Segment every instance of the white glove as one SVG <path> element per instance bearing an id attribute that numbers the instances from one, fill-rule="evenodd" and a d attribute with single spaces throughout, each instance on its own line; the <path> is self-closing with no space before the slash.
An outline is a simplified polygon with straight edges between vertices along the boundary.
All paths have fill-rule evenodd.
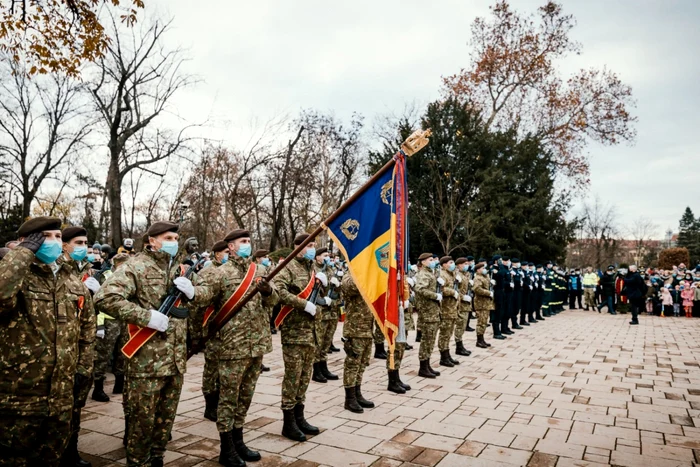
<path id="1" fill-rule="evenodd" d="M 415 296 L 415 292 L 411 291 L 410 294 L 410 298 L 414 298 Z"/>
<path id="2" fill-rule="evenodd" d="M 513 288 L 514 288 L 514 283 L 512 282 L 510 282 L 510 287 Z"/>
<path id="3" fill-rule="evenodd" d="M 532 290 L 533 290 L 533 286 L 531 285 L 529 285 L 529 289 Z"/>
<path id="4" fill-rule="evenodd" d="M 544 289 L 545 287 L 544 283 L 542 286 L 541 284 L 541 288 Z"/>
<path id="5" fill-rule="evenodd" d="M 316 305 L 308 301 L 307 302 L 304 309 L 304 310 L 312 316 L 315 316 L 317 308 Z"/>
<path id="6" fill-rule="evenodd" d="M 104 339 L 105 335 L 105 330 L 103 329 L 99 329 L 101 330 L 97 330 L 96 335 L 97 338 Z"/>
<path id="7" fill-rule="evenodd" d="M 469 281 L 470 286 L 473 286 L 474 284 L 474 282 L 471 278 Z"/>
<path id="8" fill-rule="evenodd" d="M 326 306 L 330 306 L 332 302 L 332 299 L 330 297 L 326 296 L 325 298 L 324 296 L 325 303 L 326 301 Z"/>
<path id="9" fill-rule="evenodd" d="M 513 277 L 516 273 L 514 270 L 511 270 L 510 273 Z"/>
<path id="10" fill-rule="evenodd" d="M 338 287 L 340 287 L 340 282 L 336 277 L 332 277 L 330 280 L 330 282 L 333 286 Z"/>
<path id="11" fill-rule="evenodd" d="M 320 280 L 323 286 L 326 287 L 328 286 L 328 280 L 326 276 L 323 272 L 319 272 L 315 274 L 315 277 L 319 280 Z"/>
<path id="12" fill-rule="evenodd" d="M 445 280 L 443 278 L 439 277 L 438 279 L 437 277 L 437 282 L 442 286 L 446 285 L 445 284 Z"/>
<path id="13" fill-rule="evenodd" d="M 457 275 L 455 278 L 456 281 L 460 283 L 462 282 L 462 277 L 461 275 Z"/>
<path id="14" fill-rule="evenodd" d="M 195 290 L 193 285 L 191 281 L 184 277 L 177 277 L 173 282 L 177 289 L 183 293 L 188 299 L 192 299 L 195 294 Z"/>
<path id="15" fill-rule="evenodd" d="M 169 318 L 163 314 L 158 312 L 157 310 L 150 310 L 151 316 L 147 327 L 153 329 L 157 331 L 163 332 L 167 331 L 169 323 Z"/>
<path id="16" fill-rule="evenodd" d="M 443 297 L 442 293 L 438 293 L 435 295 L 437 295 L 436 299 L 438 302 L 442 302 L 443 298 Z"/>
<path id="17" fill-rule="evenodd" d="M 84 282 L 85 285 L 91 292 L 96 293 L 100 288 L 101 287 L 98 280 L 93 277 L 88 277 Z"/>
<path id="18" fill-rule="evenodd" d="M 468 294 L 464 294 L 466 295 L 463 295 L 463 301 L 470 303 L 472 300 L 471 296 L 468 295 Z"/>
<path id="19" fill-rule="evenodd" d="M 337 277 L 341 277 L 342 278 L 344 274 L 345 273 L 341 270 L 338 270 L 336 273 L 336 275 Z"/>
<path id="20" fill-rule="evenodd" d="M 408 310 L 410 305 L 410 302 L 407 300 L 403 302 L 403 308 L 404 310 Z"/>
<path id="21" fill-rule="evenodd" d="M 414 287 L 415 285 L 415 280 L 413 278 L 409 277 L 407 277 L 406 280 L 410 287 Z"/>
<path id="22" fill-rule="evenodd" d="M 525 277 L 525 275 L 523 271 L 520 271 L 520 273 L 521 277 Z"/>
<path id="23" fill-rule="evenodd" d="M 493 279 L 490 280 L 490 281 L 492 285 L 496 285 L 496 281 Z"/>
<path id="24" fill-rule="evenodd" d="M 490 291 L 490 296 L 493 300 L 494 294 L 494 292 L 492 291 Z"/>

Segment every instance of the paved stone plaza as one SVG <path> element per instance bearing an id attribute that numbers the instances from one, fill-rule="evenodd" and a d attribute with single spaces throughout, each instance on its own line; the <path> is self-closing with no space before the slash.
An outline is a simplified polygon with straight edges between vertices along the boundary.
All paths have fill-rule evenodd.
<path id="1" fill-rule="evenodd" d="M 629 315 L 612 316 L 595 312 L 568 311 L 521 331 L 505 341 L 489 340 L 494 346 L 489 351 L 474 348 L 475 333 L 465 333 L 472 356 L 459 358 L 463 364 L 451 369 L 438 366 L 438 352 L 433 353 L 432 366 L 443 373 L 434 381 L 417 377 L 417 346 L 406 354 L 401 378 L 414 388 L 404 396 L 386 392 L 385 362 L 373 359 L 365 374 L 364 395 L 377 406 L 358 415 L 344 410 L 342 380 L 343 352 L 332 354 L 328 367 L 342 379 L 326 384 L 311 383 L 307 399 L 307 415 L 323 432 L 302 444 L 281 437 L 280 389 L 283 372 L 279 335 L 274 336 L 275 351 L 264 358 L 271 371 L 260 376 L 244 437 L 250 447 L 262 451 L 263 460 L 249 465 L 262 466 L 370 465 L 375 466 L 592 466 L 607 465 L 656 467 L 700 465 L 700 319 L 641 317 L 639 326 L 628 326 Z M 190 362 L 166 463 L 170 466 L 217 466 L 219 442 L 215 424 L 203 418 L 204 401 L 200 389 L 203 358 L 197 355 Z M 122 443 L 123 417 L 120 397 L 113 395 L 110 403 L 87 403 L 79 449 L 97 467 L 125 465 Z M 341 347 L 339 327 L 334 344 Z M 105 391 L 111 392 L 112 376 Z M 413 343 L 416 334 L 412 332 L 408 342 Z"/>

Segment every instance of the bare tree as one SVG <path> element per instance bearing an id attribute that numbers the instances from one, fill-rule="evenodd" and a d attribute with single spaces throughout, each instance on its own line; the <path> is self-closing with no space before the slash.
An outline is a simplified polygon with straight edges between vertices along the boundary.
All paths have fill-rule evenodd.
<path id="1" fill-rule="evenodd" d="M 75 80 L 58 74 L 30 79 L 20 64 L 7 57 L 1 57 L 2 65 L 0 75 L 0 163 L 9 174 L 7 182 L 22 196 L 23 217 L 30 216 L 32 203 L 45 182 L 59 178 L 59 174 L 87 145 L 87 139 L 93 128 L 93 123 L 88 106 L 82 97 L 83 87 Z"/>
<path id="2" fill-rule="evenodd" d="M 190 139 L 186 135 L 189 125 L 175 131 L 154 128 L 156 119 L 168 112 L 172 97 L 179 91 L 195 82 L 193 77 L 182 72 L 181 67 L 185 59 L 181 48 L 169 49 L 164 44 L 164 36 L 169 30 L 171 22 L 154 21 L 140 30 L 119 28 L 117 19 L 110 17 L 114 40 L 108 47 L 105 57 L 97 64 L 97 73 L 90 85 L 93 98 L 108 134 L 109 161 L 106 189 L 110 212 L 111 241 L 115 244 L 120 244 L 122 239 L 122 214 L 121 195 L 124 178 L 133 170 L 147 171 L 158 176 L 162 175 L 153 165 L 183 151 Z"/>
<path id="3" fill-rule="evenodd" d="M 580 260 L 586 264 L 591 264 L 600 269 L 607 263 L 614 262 L 619 243 L 620 230 L 617 223 L 617 214 L 615 206 L 602 202 L 598 196 L 593 202 L 584 204 L 580 218 L 578 237 L 579 249 L 581 251 Z"/>
<path id="4" fill-rule="evenodd" d="M 650 243 L 657 234 L 659 226 L 646 217 L 642 216 L 635 220 L 629 231 L 629 233 L 634 241 L 635 251 L 634 258 L 634 262 L 638 264 L 642 262 L 649 252 L 650 248 Z"/>

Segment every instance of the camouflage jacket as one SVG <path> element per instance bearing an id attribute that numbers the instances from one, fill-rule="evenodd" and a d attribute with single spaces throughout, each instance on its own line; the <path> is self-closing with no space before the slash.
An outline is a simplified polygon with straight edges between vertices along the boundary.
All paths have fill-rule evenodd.
<path id="1" fill-rule="evenodd" d="M 437 295 L 436 291 L 437 283 L 433 271 L 428 268 L 424 267 L 419 269 L 415 277 L 416 285 L 415 284 L 416 306 L 419 313 L 419 320 L 426 323 L 435 322 L 439 322 L 440 318 L 440 303 L 436 301 Z"/>
<path id="2" fill-rule="evenodd" d="M 475 311 L 490 311 L 494 309 L 490 288 L 491 284 L 488 276 L 476 272 L 474 279 L 474 285 L 472 289 L 474 293 L 474 307 Z"/>
<path id="3" fill-rule="evenodd" d="M 373 324 L 375 320 L 373 315 L 360 293 L 354 281 L 349 273 L 344 275 L 341 284 L 342 292 L 345 298 L 345 321 L 343 329 L 343 336 L 346 338 L 373 338 Z"/>
<path id="4" fill-rule="evenodd" d="M 63 256 L 57 260 L 75 276 L 82 281 L 84 276 L 86 275 L 89 277 L 93 275 L 94 271 L 92 268 L 92 264 L 85 259 L 79 262 L 74 260 L 71 257 L 65 258 Z"/>
<path id="5" fill-rule="evenodd" d="M 282 344 L 297 344 L 316 345 L 315 321 L 321 319 L 321 307 L 318 307 L 316 315 L 312 316 L 305 311 L 306 301 L 296 296 L 309 284 L 313 265 L 311 261 L 303 258 L 293 258 L 281 272 L 274 277 L 273 283 L 279 295 L 280 304 L 290 306 L 294 309 L 287 316 L 280 327 Z"/>
<path id="6" fill-rule="evenodd" d="M 123 321 L 141 327 L 146 327 L 150 320 L 150 310 L 158 310 L 170 287 L 174 278 L 179 276 L 178 263 L 171 262 L 168 254 L 161 252 L 154 252 L 149 249 L 139 253 L 121 266 L 102 287 L 95 296 L 95 303 L 98 310 Z M 168 331 L 154 335 L 127 363 L 127 375 L 133 377 L 162 377 L 186 373 L 186 356 L 187 320 L 170 317 Z M 209 302 L 212 295 L 195 273 L 190 278 L 195 287 L 195 297 L 190 303 L 185 299 L 185 305 L 193 309 Z"/>
<path id="7" fill-rule="evenodd" d="M 191 339 L 195 340 L 202 339 L 204 334 L 203 323 L 204 319 L 204 315 L 209 304 L 205 304 L 205 305 L 197 307 L 188 318 L 188 331 Z M 198 275 L 203 284 L 208 282 L 208 278 L 215 274 L 218 268 L 219 268 L 223 265 L 220 261 L 212 260 L 212 265 L 201 270 Z"/>
<path id="8" fill-rule="evenodd" d="M 440 270 L 440 277 L 446 282 L 443 286 L 443 300 L 441 304 L 441 317 L 447 319 L 456 319 L 458 306 L 459 306 L 460 296 L 458 289 L 459 285 L 455 280 L 455 273 L 446 270 L 442 268 Z"/>
<path id="9" fill-rule="evenodd" d="M 74 380 L 76 372 L 88 377 L 92 374 L 94 356 L 93 349 L 96 336 L 96 318 L 90 293 L 83 283 L 73 275 L 67 267 L 59 263 L 55 275 L 50 266 L 38 262 L 31 251 L 21 246 L 7 254 L 3 260 L 0 275 L 0 379 L 0 414 L 51 416 L 72 409 Z"/>
<path id="10" fill-rule="evenodd" d="M 455 272 L 455 280 L 458 276 L 461 278 L 461 282 L 459 282 L 459 295 L 460 293 L 459 302 L 459 308 L 461 311 L 470 310 L 471 308 L 471 303 L 467 302 L 462 299 L 464 295 L 468 295 L 471 289 L 469 283 L 472 277 L 470 272 Z"/>
<path id="11" fill-rule="evenodd" d="M 220 350 L 218 354 L 219 358 L 227 360 L 262 356 L 272 351 L 272 343 L 268 310 L 278 302 L 278 293 L 273 289 L 273 294 L 267 297 L 257 294 L 217 333 L 214 339 Z M 231 256 L 228 262 L 219 268 L 208 268 L 213 272 L 201 277 L 211 292 L 213 297 L 211 303 L 217 312 L 239 287 L 250 265 L 250 261 L 236 256 Z M 256 277 L 263 277 L 265 272 L 264 268 L 257 264 Z M 254 281 L 248 290 L 252 290 L 256 287 Z"/>

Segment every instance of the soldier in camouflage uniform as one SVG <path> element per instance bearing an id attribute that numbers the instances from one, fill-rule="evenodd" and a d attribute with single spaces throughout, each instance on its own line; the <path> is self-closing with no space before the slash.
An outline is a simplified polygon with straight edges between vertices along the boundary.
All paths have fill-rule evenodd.
<path id="1" fill-rule="evenodd" d="M 202 389 L 205 400 L 205 406 L 204 417 L 212 421 L 217 421 L 217 414 L 220 395 L 218 362 L 217 358 L 218 352 L 218 340 L 211 339 L 206 342 L 206 346 L 204 352 L 205 361 L 202 378 Z M 223 240 L 215 243 L 212 249 L 213 256 L 211 267 L 205 269 L 199 274 L 201 279 L 205 282 L 208 275 L 213 274 L 215 270 L 228 262 L 229 258 L 228 243 Z M 203 333 L 202 324 L 206 307 L 200 307 L 190 321 L 189 326 L 193 341 L 203 338 Z"/>
<path id="2" fill-rule="evenodd" d="M 345 298 L 345 307 L 346 319 L 343 330 L 343 337 L 345 338 L 344 347 L 346 355 L 344 365 L 343 383 L 345 388 L 345 409 L 357 413 L 363 413 L 365 408 L 373 408 L 374 404 L 363 397 L 361 393 L 361 384 L 365 367 L 369 366 L 372 342 L 372 327 L 375 321 L 374 317 L 368 306 L 362 297 L 355 283 L 350 274 L 346 274 L 342 280 L 342 291 Z"/>
<path id="3" fill-rule="evenodd" d="M 183 319 L 171 319 L 157 311 L 172 284 L 182 293 L 183 304 L 194 307 L 208 302 L 210 298 L 209 290 L 202 286 L 200 279 L 194 274 L 191 279 L 180 277 L 179 263 L 175 260 L 178 250 L 178 224 L 162 221 L 150 226 L 147 232 L 149 236 L 149 247 L 126 262 L 102 287 L 95 297 L 96 306 L 101 311 L 135 326 L 153 329 L 159 332 L 143 345 L 127 363 L 125 392 L 126 440 L 127 466 L 162 466 L 167 443 L 173 424 L 186 370 L 186 357 L 187 321 Z"/>
<path id="4" fill-rule="evenodd" d="M 95 316 L 91 295 L 87 287 L 60 258 L 63 249 L 60 218 L 38 217 L 26 221 L 17 232 L 21 243 L 4 257 L 0 274 L 0 349 L 0 466 L 58 466 L 73 431 L 72 420 L 74 406 L 79 406 L 90 387 L 93 362 L 93 349 L 96 331 Z M 77 436 L 75 440 L 77 455 Z"/>
<path id="5" fill-rule="evenodd" d="M 390 364 L 390 360 L 388 357 L 386 365 L 389 380 L 387 390 L 394 393 L 403 394 L 411 389 L 410 385 L 403 383 L 400 378 L 400 369 L 404 354 L 407 345 L 406 338 L 406 315 L 410 309 L 409 301 L 410 295 L 410 283 L 408 280 L 404 283 L 405 287 L 399 310 L 399 320 L 403 320 L 404 324 L 403 328 L 399 327 L 399 332 L 396 338 L 394 353 L 394 368 L 392 369 Z"/>
<path id="6" fill-rule="evenodd" d="M 469 266 L 468 258 L 461 257 L 455 261 L 456 268 L 455 279 L 459 285 L 458 289 L 459 299 L 457 318 L 455 322 L 455 327 L 454 334 L 456 345 L 456 355 L 468 356 L 472 353 L 464 347 L 463 340 L 463 335 L 465 331 L 468 319 L 472 306 L 472 298 L 469 293 L 470 283 L 472 276 Z"/>
<path id="7" fill-rule="evenodd" d="M 440 361 L 440 365 L 450 367 L 460 364 L 458 360 L 453 359 L 450 353 L 450 341 L 454 333 L 455 322 L 457 318 L 457 313 L 460 301 L 459 286 L 455 279 L 456 264 L 451 256 L 443 256 L 440 260 L 440 264 L 439 275 L 437 280 L 440 284 L 442 289 L 443 299 L 441 303 L 439 332 L 438 341 L 438 347 L 441 356 Z"/>
<path id="8" fill-rule="evenodd" d="M 272 263 L 269 255 L 269 251 L 264 249 L 260 249 L 255 251 L 254 255 L 254 259 L 260 272 L 260 276 L 263 277 L 267 276 L 272 269 Z M 271 320 L 273 307 L 263 307 L 266 311 L 268 315 L 268 322 L 272 321 Z M 261 372 L 269 372 L 270 368 L 266 366 L 263 361 L 261 364 Z M 268 325 L 268 330 L 271 339 L 272 332 L 272 328 Z"/>
<path id="9" fill-rule="evenodd" d="M 269 316 L 266 310 L 278 303 L 278 295 L 268 283 L 261 279 L 249 285 L 247 291 L 256 286 L 261 293 L 249 301 L 213 338 L 217 352 L 218 369 L 220 384 L 220 397 L 217 416 L 217 426 L 221 442 L 220 464 L 230 467 L 244 465 L 246 461 L 259 461 L 261 457 L 259 453 L 248 448 L 243 441 L 243 427 L 261 371 L 263 355 L 272 352 L 272 342 L 269 327 Z M 238 229 L 232 231 L 224 238 L 229 252 L 229 261 L 222 267 L 208 269 L 201 275 L 213 297 L 211 303 L 217 313 L 232 295 L 238 290 L 251 264 L 252 249 L 249 231 Z M 255 278 L 262 278 L 266 270 L 256 267 Z"/>
<path id="10" fill-rule="evenodd" d="M 319 429 L 309 424 L 304 418 L 304 405 L 306 392 L 310 382 L 317 341 L 315 321 L 320 318 L 315 303 L 297 296 L 307 287 L 311 280 L 315 255 L 315 244 L 310 241 L 299 254 L 289 262 L 286 268 L 276 275 L 273 281 L 274 287 L 279 294 L 281 304 L 292 309 L 280 325 L 283 356 L 285 371 L 282 386 L 282 396 L 281 407 L 284 417 L 282 435 L 295 441 L 306 441 L 306 434 L 314 435 L 319 433 Z M 308 235 L 302 234 L 296 237 L 294 243 L 296 247 L 308 240 Z M 315 278 L 327 286 L 327 279 L 323 273 L 318 273 Z"/>
<path id="11" fill-rule="evenodd" d="M 434 348 L 437 333 L 440 323 L 440 305 L 443 299 L 442 293 L 437 292 L 438 285 L 434 272 L 438 265 L 437 259 L 431 253 L 424 253 L 418 258 L 422 265 L 415 277 L 416 285 L 415 284 L 416 305 L 419 310 L 418 327 L 422 333 L 419 351 L 419 376 L 430 378 L 436 378 L 440 373 L 430 367 L 430 357 Z"/>
<path id="12" fill-rule="evenodd" d="M 322 288 L 321 296 L 324 297 L 322 302 L 318 303 L 320 318 L 316 322 L 316 333 L 318 340 L 313 367 L 312 381 L 321 383 L 325 383 L 329 380 L 339 380 L 338 376 L 330 372 L 327 366 L 327 356 L 333 337 L 338 318 L 337 313 L 337 297 L 334 301 L 330 296 L 330 292 L 340 286 L 340 282 L 335 275 L 332 267 L 330 267 L 330 257 L 326 247 L 317 250 L 314 262 L 314 269 L 317 274 L 322 273 L 327 276 L 330 275 L 330 279 L 329 286 Z M 324 300 L 327 296 L 328 300 Z"/>
<path id="13" fill-rule="evenodd" d="M 474 308 L 477 315 L 477 347 L 482 348 L 487 348 L 491 346 L 484 339 L 484 334 L 488 324 L 489 313 L 494 310 L 493 292 L 491 289 L 491 283 L 488 274 L 488 269 L 485 262 L 479 262 L 475 268 L 474 284 L 472 289 L 474 294 Z"/>
<path id="14" fill-rule="evenodd" d="M 95 351 L 94 373 L 95 387 L 92 395 L 92 399 L 100 402 L 108 402 L 110 399 L 104 391 L 103 385 L 110 361 L 117 342 L 121 334 L 122 328 L 122 323 L 118 320 L 104 313 L 97 314 L 97 341 Z M 116 255 L 112 260 L 114 271 L 131 257 L 129 253 L 122 253 Z M 123 372 L 119 379 L 123 382 Z"/>
<path id="15" fill-rule="evenodd" d="M 63 254 L 57 261 L 79 280 L 83 282 L 92 295 L 100 289 L 100 283 L 92 277 L 91 264 L 87 259 L 87 247 L 88 243 L 87 232 L 83 227 L 73 226 L 62 230 Z M 77 389 L 72 415 L 71 428 L 71 436 L 65 452 L 61 461 L 61 465 L 70 466 L 86 467 L 92 465 L 80 457 L 77 446 L 80 427 L 81 412 L 86 403 L 89 391 L 92 386 L 92 374 L 90 380 L 80 388 Z M 99 330 L 96 336 L 100 336 Z"/>

